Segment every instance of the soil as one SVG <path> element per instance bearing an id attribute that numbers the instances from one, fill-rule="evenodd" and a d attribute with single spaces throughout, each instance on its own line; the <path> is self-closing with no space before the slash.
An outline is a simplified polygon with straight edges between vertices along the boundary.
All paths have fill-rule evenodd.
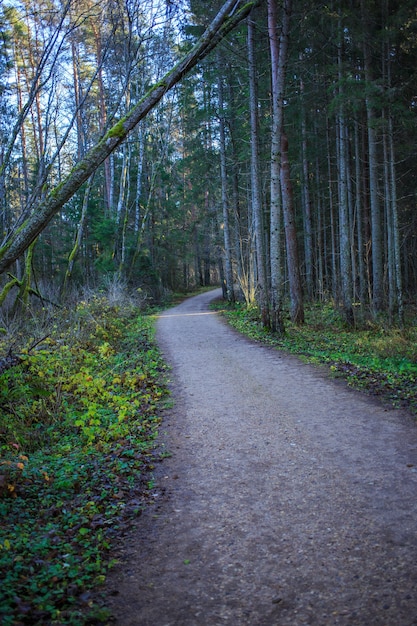
<path id="1" fill-rule="evenodd" d="M 347 388 L 342 382 L 331 380 L 322 369 L 302 364 L 295 358 L 247 340 L 228 327 L 207 305 L 221 293 L 214 291 L 190 299 L 160 315 L 157 338 L 172 369 L 173 409 L 166 413 L 160 435 L 172 455 L 157 466 L 155 477 L 160 496 L 155 505 L 148 507 L 119 553 L 120 562 L 108 581 L 109 601 L 117 625 L 124 626 L 245 626 L 354 625 L 417 626 L 417 427 L 409 414 L 384 407 L 375 400 Z"/>

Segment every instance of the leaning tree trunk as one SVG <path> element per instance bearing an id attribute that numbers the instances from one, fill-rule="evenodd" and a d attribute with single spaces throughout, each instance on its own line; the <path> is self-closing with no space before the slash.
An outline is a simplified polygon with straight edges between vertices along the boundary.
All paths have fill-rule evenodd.
<path id="1" fill-rule="evenodd" d="M 33 208 L 33 212 L 20 228 L 10 233 L 0 251 L 0 273 L 4 272 L 25 251 L 62 207 L 91 175 L 125 140 L 128 135 L 136 126 L 160 101 L 166 93 L 196 66 L 202 59 L 206 57 L 227 34 L 259 4 L 260 0 L 248 2 L 241 0 L 227 0 L 208 28 L 188 54 L 179 62 L 155 85 L 147 93 L 122 119 L 109 129 L 98 143 L 94 145 L 63 181 L 50 191 L 46 198 L 41 198 Z"/>
<path id="2" fill-rule="evenodd" d="M 68 264 L 62 287 L 61 291 L 61 295 L 66 293 L 67 286 L 72 277 L 74 267 L 76 259 L 80 250 L 87 220 L 87 216 L 88 204 L 93 182 L 94 176 L 93 174 L 88 181 L 83 200 L 81 215 L 78 226 L 75 242 L 68 260 Z"/>
<path id="3" fill-rule="evenodd" d="M 32 272 L 33 255 L 36 239 L 28 248 L 25 255 L 25 260 L 23 276 L 19 283 L 19 291 L 13 306 L 13 314 L 16 314 L 17 311 L 25 309 L 27 307 L 30 293 L 33 291 L 31 287 L 32 279 Z"/>

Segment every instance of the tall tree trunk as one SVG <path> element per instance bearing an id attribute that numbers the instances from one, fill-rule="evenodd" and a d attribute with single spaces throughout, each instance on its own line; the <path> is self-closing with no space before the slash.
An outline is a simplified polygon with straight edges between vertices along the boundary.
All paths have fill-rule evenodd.
<path id="1" fill-rule="evenodd" d="M 343 101 L 344 96 L 342 84 L 343 73 L 342 70 L 342 49 L 343 33 L 341 19 L 339 25 L 338 63 L 339 83 L 339 111 L 337 117 L 337 126 L 338 138 L 337 142 L 339 206 L 339 239 L 340 261 L 340 269 L 342 292 L 342 303 L 345 322 L 349 326 L 353 326 L 354 320 L 352 302 L 353 295 L 351 245 L 351 232 L 349 220 L 348 193 L 348 160 L 347 129 Z"/>
<path id="2" fill-rule="evenodd" d="M 393 231 L 393 224 L 391 210 L 391 206 L 392 200 L 391 193 L 388 143 L 386 123 L 386 111 L 384 110 L 381 115 L 384 122 L 382 130 L 383 175 L 383 196 L 385 215 L 386 233 L 385 254 L 387 270 L 388 306 L 390 321 L 392 323 L 396 308 L 396 290 L 395 267 L 395 253 Z"/>
<path id="3" fill-rule="evenodd" d="M 336 239 L 335 212 L 333 186 L 333 181 L 330 144 L 330 136 L 329 119 L 327 116 L 326 121 L 326 135 L 327 157 L 327 174 L 329 194 L 330 229 L 331 243 L 331 288 L 333 300 L 337 301 L 339 297 L 339 286 L 337 266 Z"/>
<path id="4" fill-rule="evenodd" d="M 121 272 L 124 265 L 125 257 L 125 247 L 126 231 L 128 215 L 128 197 L 126 190 L 129 184 L 128 178 L 130 177 L 130 145 L 126 142 L 123 147 L 122 165 L 120 173 L 119 190 L 116 212 L 117 234 L 114 249 L 114 256 L 119 260 L 119 273 Z"/>
<path id="5" fill-rule="evenodd" d="M 372 85 L 372 60 L 369 40 L 371 36 L 368 16 L 365 7 L 365 1 L 361 0 L 361 10 L 365 36 L 363 46 L 366 89 L 366 96 L 365 100 L 367 116 L 367 127 L 369 170 L 369 189 L 371 216 L 372 270 L 372 299 L 374 314 L 380 313 L 384 307 L 383 262 L 383 238 L 382 215 L 379 198 L 378 177 L 377 133 L 375 128 L 376 114 L 370 93 Z"/>
<path id="6" fill-rule="evenodd" d="M 352 270 L 351 247 L 351 232 L 349 220 L 348 198 L 347 163 L 346 129 L 344 116 L 341 111 L 338 116 L 338 166 L 339 210 L 339 238 L 340 260 L 340 269 L 342 292 L 342 303 L 345 322 L 349 326 L 353 326 L 354 320 L 352 304 Z"/>
<path id="7" fill-rule="evenodd" d="M 237 268 L 237 276 L 241 290 L 248 305 L 256 303 L 251 284 L 253 277 L 250 271 L 249 264 L 250 257 L 249 250 L 249 242 L 248 225 L 241 207 L 239 188 L 240 168 L 236 138 L 237 134 L 236 127 L 237 127 L 236 114 L 237 105 L 235 93 L 236 89 L 233 83 L 233 69 L 230 63 L 227 64 L 227 80 L 229 107 L 230 111 L 228 121 L 230 137 L 231 161 L 231 173 L 233 217 L 233 225 L 234 229 L 233 236 L 235 251 L 234 257 Z"/>
<path id="8" fill-rule="evenodd" d="M 400 325 L 404 326 L 404 307 L 403 284 L 401 262 L 401 253 L 399 223 L 397 197 L 397 190 L 395 166 L 395 157 L 392 114 L 391 110 L 389 111 L 388 126 L 389 167 L 390 184 L 391 214 L 393 233 L 394 257 L 394 264 L 397 302 L 398 320 Z"/>
<path id="9" fill-rule="evenodd" d="M 22 169 L 24 188 L 24 196 L 22 199 L 22 206 L 25 206 L 28 199 L 29 191 L 29 182 L 28 167 L 27 150 L 26 133 L 24 121 L 23 120 L 20 132 L 21 141 L 22 163 Z M 19 114 L 23 109 L 22 95 L 21 78 L 21 71 L 18 66 L 16 71 L 17 77 L 17 86 Z"/>
<path id="10" fill-rule="evenodd" d="M 323 204 L 321 195 L 318 192 L 315 200 L 317 207 L 317 267 L 315 280 L 317 285 L 316 292 L 319 300 L 323 301 L 325 297 L 325 286 L 327 283 L 325 276 L 325 265 L 326 243 L 325 231 L 326 231 L 325 217 L 323 208 Z M 318 177 L 319 169 L 318 159 L 316 159 L 315 172 Z"/>
<path id="11" fill-rule="evenodd" d="M 390 280 L 390 313 L 392 317 L 397 312 L 399 326 L 404 326 L 404 310 L 401 261 L 400 240 L 398 212 L 394 138 L 392 103 L 390 98 L 389 103 L 385 110 L 384 143 L 384 163 L 385 167 L 384 176 L 386 183 L 387 215 L 388 243 L 388 256 Z M 384 62 L 384 72 L 386 76 L 386 88 L 392 94 L 392 67 L 391 44 L 389 37 L 383 48 L 382 55 Z M 388 12 L 388 1 L 384 2 L 384 16 L 387 20 Z"/>
<path id="12" fill-rule="evenodd" d="M 309 300 L 313 299 L 314 288 L 313 283 L 313 233 L 311 203 L 309 181 L 309 169 L 307 153 L 307 142 L 306 119 L 304 88 L 304 84 L 302 79 L 300 79 L 301 111 L 301 149 L 302 171 L 302 199 L 303 211 L 304 233 L 305 280 L 306 290 Z"/>
<path id="13" fill-rule="evenodd" d="M 271 278 L 271 329 L 282 334 L 284 330 L 284 324 L 282 312 L 283 288 L 282 255 L 282 206 L 280 176 L 281 164 L 281 138 L 283 130 L 284 98 L 285 79 L 288 56 L 289 27 L 291 14 L 291 0 L 285 0 L 283 7 L 281 35 L 278 39 L 277 24 L 278 16 L 276 0 L 268 0 L 268 26 L 271 62 L 272 107 L 271 142 L 270 224 L 270 256 Z"/>
<path id="14" fill-rule="evenodd" d="M 249 101 L 250 115 L 251 172 L 251 203 L 254 220 L 255 240 L 257 263 L 257 283 L 258 298 L 261 314 L 262 324 L 266 327 L 270 326 L 267 278 L 266 271 L 265 233 L 261 197 L 259 153 L 259 131 L 258 108 L 257 85 L 256 66 L 254 42 L 255 40 L 255 25 L 252 16 L 248 17 L 248 38 L 249 86 L 250 97 Z"/>
<path id="15" fill-rule="evenodd" d="M 225 267 L 226 287 L 227 301 L 230 303 L 235 302 L 234 285 L 232 263 L 232 242 L 229 215 L 229 206 L 227 188 L 226 148 L 224 109 L 224 99 L 223 78 L 221 69 L 223 65 L 221 54 L 218 54 L 218 95 L 219 117 L 219 136 L 220 158 L 221 191 L 222 205 L 223 230 L 225 257 Z"/>
<path id="16" fill-rule="evenodd" d="M 360 139 L 359 134 L 359 123 L 357 118 L 355 118 L 354 127 L 354 142 L 355 164 L 355 217 L 357 237 L 358 279 L 359 277 L 359 301 L 362 307 L 365 305 L 367 292 L 366 287 L 366 269 L 364 259 L 365 246 L 364 239 L 364 222 L 362 192 L 362 187 L 361 183 L 362 179 L 361 166 Z"/>
<path id="17" fill-rule="evenodd" d="M 122 214 L 123 216 L 121 232 L 120 255 L 120 262 L 118 270 L 119 275 L 121 278 L 126 268 L 128 236 L 128 231 L 130 215 L 129 206 L 130 208 L 131 182 L 131 170 L 130 166 L 131 160 L 131 144 L 126 144 L 128 149 L 127 152 L 126 178 L 123 209 Z"/>
<path id="18" fill-rule="evenodd" d="M 73 78 L 74 94 L 76 113 L 77 144 L 77 159 L 80 160 L 85 152 L 85 140 L 83 130 L 81 106 L 81 102 L 82 98 L 81 93 L 81 86 L 79 76 L 79 66 L 78 51 L 76 46 L 74 36 L 71 39 L 71 50 L 72 64 Z"/>
<path id="19" fill-rule="evenodd" d="M 93 31 L 96 49 L 96 59 L 98 70 L 98 76 L 97 76 L 99 92 L 99 126 L 101 134 L 104 134 L 107 124 L 107 114 L 105 94 L 103 75 L 103 54 L 100 30 L 91 18 L 91 26 Z M 113 207 L 113 187 L 114 177 L 111 170 L 113 164 L 111 157 L 104 160 L 104 201 L 107 214 L 110 215 Z"/>
<path id="20" fill-rule="evenodd" d="M 144 136 L 144 131 L 141 125 L 138 130 L 138 148 L 137 169 L 137 173 L 135 197 L 135 201 L 134 232 L 136 236 L 139 232 L 141 220 L 141 207 L 142 185 L 142 179 L 144 160 L 144 147 L 145 143 Z"/>
<path id="21" fill-rule="evenodd" d="M 304 323 L 304 310 L 298 248 L 292 187 L 290 175 L 290 168 L 288 156 L 288 140 L 284 132 L 282 135 L 281 154 L 281 185 L 287 255 L 288 278 L 290 289 L 290 304 L 291 320 L 296 324 L 300 325 Z"/>

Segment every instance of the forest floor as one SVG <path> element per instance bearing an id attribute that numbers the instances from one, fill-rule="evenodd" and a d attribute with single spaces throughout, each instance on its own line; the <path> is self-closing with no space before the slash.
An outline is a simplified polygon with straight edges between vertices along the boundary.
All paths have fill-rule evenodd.
<path id="1" fill-rule="evenodd" d="M 246 626 L 356 625 L 411 626 L 417 624 L 417 429 L 414 419 L 407 412 L 384 407 L 380 402 L 348 388 L 344 382 L 330 379 L 324 369 L 307 365 L 292 357 L 244 338 L 209 309 L 209 303 L 220 294 L 215 291 L 194 297 L 159 315 L 157 337 L 166 359 L 172 366 L 172 390 L 174 406 L 165 413 L 160 437 L 171 455 L 156 467 L 155 480 L 158 496 L 119 545 L 118 560 L 106 583 L 107 599 L 116 624 L 123 626 Z"/>

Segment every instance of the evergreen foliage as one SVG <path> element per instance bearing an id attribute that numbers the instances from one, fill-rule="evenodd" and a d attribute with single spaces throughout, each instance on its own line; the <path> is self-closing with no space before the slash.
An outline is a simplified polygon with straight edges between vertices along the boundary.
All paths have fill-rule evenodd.
<path id="1" fill-rule="evenodd" d="M 133 287 L 144 286 L 155 293 L 219 282 L 226 278 L 230 294 L 237 288 L 248 301 L 260 294 L 259 271 L 266 262 L 263 293 L 272 300 L 262 304 L 265 323 L 281 327 L 275 304 L 291 294 L 292 277 L 299 271 L 304 298 L 343 304 L 346 320 L 353 322 L 352 308 L 357 302 L 373 316 L 384 310 L 401 323 L 405 301 L 413 300 L 417 281 L 414 229 L 415 94 L 413 90 L 416 60 L 414 3 L 393 0 L 383 3 L 340 2 L 335 8 L 325 3 L 284 3 L 268 0 L 250 13 L 254 31 L 254 77 L 256 85 L 259 166 L 255 177 L 251 173 L 249 75 L 245 24 L 241 24 L 220 43 L 221 67 L 211 54 L 143 120 L 107 158 L 91 182 L 78 189 L 43 232 L 34 250 L 35 281 L 47 277 L 66 289 L 72 284 L 99 283 L 103 274 L 123 276 Z M 59 197 L 59 184 L 72 170 L 104 134 L 110 142 L 123 135 L 126 115 L 190 49 L 221 5 L 212 5 L 210 16 L 205 2 L 192 2 L 188 13 L 178 6 L 168 12 L 164 2 L 95 3 L 77 0 L 67 5 L 39 3 L 35 12 L 30 1 L 6 2 L 1 14 L 3 36 L 0 47 L 1 91 L 0 130 L 8 141 L 2 142 L 0 184 L 4 242 L 2 253 L 50 188 Z M 275 216 L 277 185 L 271 197 L 271 151 L 272 125 L 277 118 L 275 97 L 281 104 L 288 151 L 295 234 L 285 244 L 283 216 Z M 277 96 L 271 89 L 271 65 L 267 7 L 282 47 L 282 25 L 288 21 L 288 57 Z M 221 168 L 219 119 L 223 122 L 225 167 Z M 20 281 L 24 274 L 22 257 L 13 273 Z M 258 259 L 259 239 L 264 243 L 265 260 Z M 291 249 L 296 242 L 300 259 L 292 262 Z M 222 108 L 219 112 L 219 79 L 223 83 Z M 255 233 L 254 216 L 261 210 L 257 228 L 263 231 Z M 295 311 L 302 306 L 299 287 Z M 280 163 L 280 148 L 273 148 Z M 17 293 L 12 287 L 9 300 Z"/>

